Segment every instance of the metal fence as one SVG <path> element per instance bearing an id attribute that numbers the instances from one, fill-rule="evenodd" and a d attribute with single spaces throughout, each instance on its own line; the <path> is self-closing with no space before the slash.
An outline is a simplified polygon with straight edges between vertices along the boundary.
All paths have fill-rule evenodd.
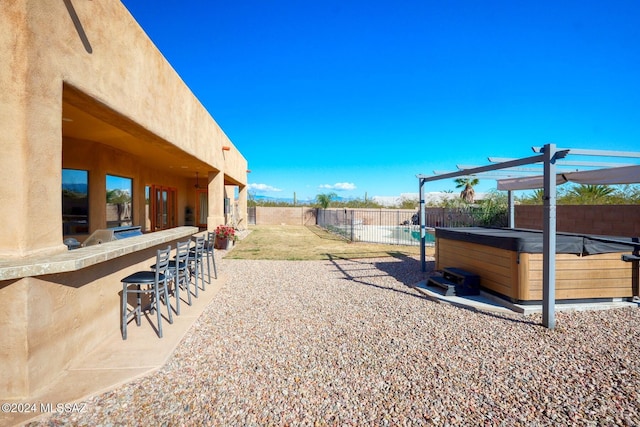
<path id="1" fill-rule="evenodd" d="M 247 220 L 249 225 L 256 225 L 256 206 L 249 206 L 247 209 Z"/>
<path id="2" fill-rule="evenodd" d="M 317 224 L 326 229 L 343 236 L 353 242 L 365 242 L 404 245 L 420 245 L 419 211 L 413 210 L 369 209 L 318 209 L 317 216 Z M 491 223 L 487 224 L 487 220 L 474 208 L 425 208 L 425 222 L 428 232 L 426 236 L 427 244 L 435 244 L 433 232 L 434 227 L 461 227 L 483 225 L 489 225 L 502 226 L 506 219 L 501 217 L 491 219 Z"/>

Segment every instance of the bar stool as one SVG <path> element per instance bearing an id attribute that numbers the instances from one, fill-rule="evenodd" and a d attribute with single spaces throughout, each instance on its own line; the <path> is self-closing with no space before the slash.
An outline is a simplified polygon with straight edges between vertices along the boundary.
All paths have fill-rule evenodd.
<path id="1" fill-rule="evenodd" d="M 162 338 L 162 328 L 161 317 L 159 302 L 162 294 L 167 305 L 169 323 L 173 323 L 172 313 L 169 305 L 168 282 L 168 275 L 169 259 L 171 251 L 171 247 L 169 245 L 166 249 L 158 250 L 156 257 L 155 271 L 140 271 L 132 274 L 121 280 L 123 285 L 122 302 L 122 334 L 123 340 L 127 340 L 127 325 L 129 318 L 135 316 L 137 326 L 141 326 L 141 314 L 143 310 L 141 298 L 144 293 L 150 295 L 150 304 L 144 310 L 148 309 L 152 314 L 154 309 L 157 313 L 157 332 L 159 337 Z M 136 294 L 136 308 L 128 313 L 128 295 L 131 293 Z"/>
<path id="2" fill-rule="evenodd" d="M 207 268 L 209 280 L 209 283 L 211 283 L 211 270 L 210 261 L 212 261 L 214 270 L 214 278 L 217 279 L 217 270 L 215 260 L 214 248 L 215 244 L 215 232 L 208 232 L 204 250 L 205 250 L 205 254 L 207 259 Z"/>
<path id="3" fill-rule="evenodd" d="M 180 290 L 181 288 L 185 290 L 187 294 L 187 301 L 188 305 L 192 305 L 189 274 L 188 269 L 188 260 L 190 251 L 191 239 L 183 242 L 177 242 L 176 247 L 176 255 L 173 260 L 169 261 L 169 268 L 171 272 L 171 277 L 174 287 L 174 291 L 176 299 L 176 313 L 180 316 Z"/>
<path id="4" fill-rule="evenodd" d="M 205 291 L 204 278 L 204 272 L 202 263 L 204 251 L 205 241 L 205 236 L 194 237 L 191 238 L 195 243 L 194 247 L 190 249 L 188 258 L 189 270 L 192 276 L 195 277 L 194 284 L 195 282 L 195 296 L 198 297 L 198 277 L 200 277 L 200 281 L 202 286 L 202 290 Z"/>

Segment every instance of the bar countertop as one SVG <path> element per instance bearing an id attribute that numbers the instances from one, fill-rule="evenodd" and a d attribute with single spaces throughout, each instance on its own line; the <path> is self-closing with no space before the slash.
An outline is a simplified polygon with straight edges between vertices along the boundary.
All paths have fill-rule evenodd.
<path id="1" fill-rule="evenodd" d="M 84 268 L 158 245 L 186 237 L 189 237 L 198 232 L 198 227 L 182 226 L 170 229 L 127 238 L 53 254 L 32 256 L 16 259 L 0 260 L 0 280 L 9 280 L 51 274 L 75 271 Z"/>

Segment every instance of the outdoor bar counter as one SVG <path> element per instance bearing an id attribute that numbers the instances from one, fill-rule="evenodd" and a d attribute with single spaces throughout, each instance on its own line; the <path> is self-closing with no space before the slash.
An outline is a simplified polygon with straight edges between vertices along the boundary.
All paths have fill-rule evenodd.
<path id="1" fill-rule="evenodd" d="M 157 250 L 187 239 L 199 231 L 197 227 L 184 226 L 71 250 L 66 250 L 50 255 L 39 255 L 0 261 L 0 298 L 11 303 L 8 310 L 0 311 L 0 322 L 3 326 L 0 361 L 0 399 L 14 399 L 27 398 L 45 387 L 59 375 L 61 370 L 79 358 L 87 357 L 88 353 L 108 337 L 120 334 L 122 278 L 138 270 L 149 270 L 155 259 Z"/>
<path id="2" fill-rule="evenodd" d="M 197 227 L 185 226 L 127 238 L 58 253 L 53 255 L 39 255 L 16 259 L 0 260 L 0 281 L 19 278 L 76 271 L 90 266 L 143 250 L 190 236 L 199 231 Z"/>
<path id="3" fill-rule="evenodd" d="M 481 287 L 517 303 L 532 303 L 541 301 L 543 297 L 543 231 L 533 230 L 466 227 L 462 228 L 436 228 L 436 269 L 441 270 L 448 267 L 457 267 L 479 275 Z M 620 256 L 633 252 L 630 238 L 556 233 L 556 300 L 632 298 L 633 293 L 631 264 L 622 261 Z"/>

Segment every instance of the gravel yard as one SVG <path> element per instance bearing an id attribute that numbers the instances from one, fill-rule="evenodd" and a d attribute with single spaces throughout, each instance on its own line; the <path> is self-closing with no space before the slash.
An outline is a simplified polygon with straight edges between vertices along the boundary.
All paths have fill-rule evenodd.
<path id="1" fill-rule="evenodd" d="M 361 260 L 290 261 L 223 260 L 219 266 L 231 278 L 184 339 L 164 369 L 86 401 L 86 411 L 66 416 L 55 414 L 28 425 L 227 425 L 232 426 L 297 425 L 498 425 L 510 426 L 583 425 L 640 425 L 640 338 L 638 332 L 640 309 L 558 313 L 555 331 L 542 328 L 540 316 L 502 315 L 479 312 L 433 302 L 408 286 L 424 278 L 417 257 L 391 257 Z"/>

